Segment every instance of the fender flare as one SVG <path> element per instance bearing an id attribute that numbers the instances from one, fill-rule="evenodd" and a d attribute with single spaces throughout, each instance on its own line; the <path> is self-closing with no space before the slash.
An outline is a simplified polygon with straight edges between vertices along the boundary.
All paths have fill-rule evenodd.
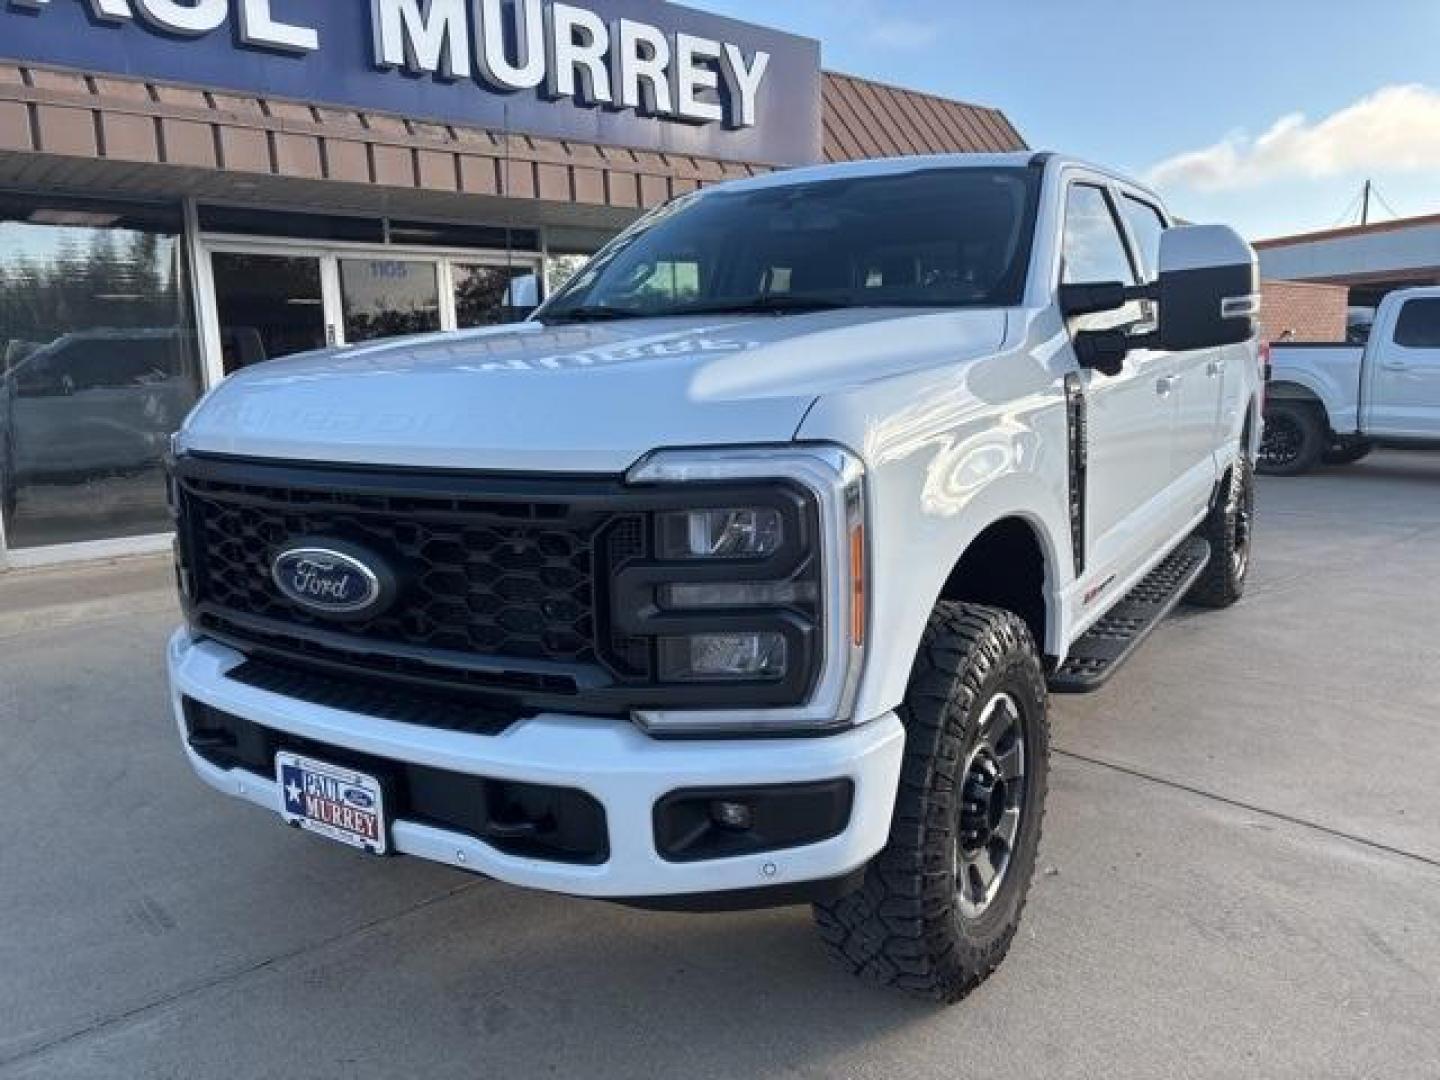
<path id="1" fill-rule="evenodd" d="M 878 641 L 868 660 L 856 711 L 871 717 L 896 708 L 903 700 L 911 667 L 932 612 L 957 567 L 981 536 L 1004 521 L 1018 520 L 1032 532 L 1042 561 L 1046 640 L 1036 643 L 1043 655 L 1058 655 L 1064 652 L 1064 634 L 1071 618 L 1066 594 L 1075 577 L 1067 524 L 1068 520 L 1060 492 L 1052 494 L 1034 473 L 1013 473 L 996 480 L 974 496 L 957 518 L 945 548 L 952 556 L 921 568 L 924 576 L 911 582 L 903 608 L 903 621 L 897 619 L 887 629 L 883 650 Z"/>

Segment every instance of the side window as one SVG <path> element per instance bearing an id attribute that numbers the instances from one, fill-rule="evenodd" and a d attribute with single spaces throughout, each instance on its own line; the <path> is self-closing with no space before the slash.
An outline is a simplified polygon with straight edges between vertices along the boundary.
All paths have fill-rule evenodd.
<path id="1" fill-rule="evenodd" d="M 1154 281 L 1158 276 L 1160 239 L 1167 226 L 1159 210 L 1145 201 L 1126 195 L 1122 201 L 1122 211 L 1136 243 L 1143 263 L 1146 281 Z"/>
<path id="2" fill-rule="evenodd" d="M 1062 283 L 1071 284 L 1113 282 L 1134 285 L 1139 283 L 1120 227 L 1106 191 L 1096 185 L 1074 184 L 1068 191 L 1062 247 Z M 1138 324 L 1144 320 L 1143 307 L 1137 302 L 1116 311 L 1086 317 L 1082 324 L 1085 329 L 1114 329 Z"/>
<path id="3" fill-rule="evenodd" d="M 1119 281 L 1127 285 L 1138 284 L 1121 232 L 1105 191 L 1098 186 L 1077 183 L 1071 187 L 1067 197 L 1066 214 L 1062 253 L 1063 259 L 1062 283 L 1095 283 Z"/>
<path id="4" fill-rule="evenodd" d="M 1405 302 L 1398 319 L 1395 332 L 1395 343 L 1404 347 L 1420 349 L 1440 349 L 1440 299 L 1418 299 Z"/>

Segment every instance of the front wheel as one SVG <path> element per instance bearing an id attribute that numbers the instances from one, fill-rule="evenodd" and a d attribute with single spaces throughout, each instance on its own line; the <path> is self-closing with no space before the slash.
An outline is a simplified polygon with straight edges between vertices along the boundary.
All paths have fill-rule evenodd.
<path id="1" fill-rule="evenodd" d="M 936 1001 L 953 1004 L 971 992 L 1000 965 L 1018 928 L 1036 862 L 1048 779 L 1049 736 L 1044 668 L 1025 622 L 1009 612 L 968 604 L 941 603 L 930 618 L 900 712 L 908 738 L 889 842 L 870 864 L 862 886 L 833 903 L 815 905 L 816 922 L 831 954 L 855 975 Z"/>

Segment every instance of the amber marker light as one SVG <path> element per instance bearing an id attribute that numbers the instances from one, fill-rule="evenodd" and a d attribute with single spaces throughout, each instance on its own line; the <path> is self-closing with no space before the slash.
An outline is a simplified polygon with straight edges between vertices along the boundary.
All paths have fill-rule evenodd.
<path id="1" fill-rule="evenodd" d="M 852 605 L 852 641 L 857 647 L 865 643 L 867 615 L 866 562 L 866 549 L 864 525 L 857 525 L 852 529 L 850 542 Z"/>

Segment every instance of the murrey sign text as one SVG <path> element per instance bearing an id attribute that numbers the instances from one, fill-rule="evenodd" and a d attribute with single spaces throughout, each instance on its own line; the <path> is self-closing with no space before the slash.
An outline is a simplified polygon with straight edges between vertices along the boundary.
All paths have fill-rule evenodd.
<path id="1" fill-rule="evenodd" d="M 551 100 L 569 99 L 581 104 L 701 125 L 722 123 L 733 130 L 756 126 L 759 98 L 773 58 L 769 52 L 686 32 L 668 32 L 645 21 L 622 17 L 607 21 L 588 7 L 544 0 L 369 0 L 375 66 L 450 81 L 474 79 L 499 92 L 536 91 Z M 319 29 L 276 14 L 272 0 L 84 0 L 95 23 L 120 25 L 133 20 L 178 38 L 201 38 L 224 30 L 233 18 L 236 37 L 245 46 L 296 55 L 318 52 L 324 45 Z M 42 11 L 52 0 L 9 0 L 12 7 Z"/>

